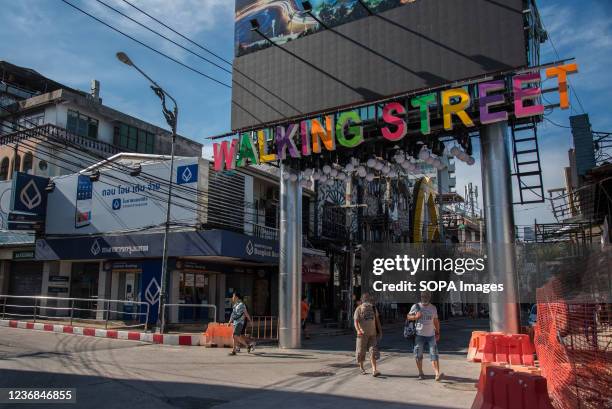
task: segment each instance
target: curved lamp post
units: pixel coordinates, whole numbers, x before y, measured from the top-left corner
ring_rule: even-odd
[[[161,282],[160,297],[158,307],[158,313],[157,328],[160,333],[163,333],[165,328],[165,309],[164,307],[166,295],[166,282],[168,258],[168,238],[170,223],[171,200],[173,183],[174,154],[177,131],[178,107],[175,99],[169,94],[158,84],[137,66],[133,62],[125,52],[119,52],[115,55],[119,61],[135,69],[152,84],[151,88],[161,101],[162,105],[162,110],[167,123],[171,127],[172,131],[171,158],[169,182],[167,201],[165,227],[163,238],[163,248],[161,278]],[[170,99],[174,105],[171,111],[166,105],[166,98]]]

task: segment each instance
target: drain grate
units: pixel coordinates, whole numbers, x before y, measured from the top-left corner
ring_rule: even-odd
[[[306,377],[327,377],[335,375],[333,372],[319,371],[316,371],[312,372],[304,372],[296,374],[299,376]]]
[[[180,409],[206,409],[229,402],[230,401],[215,399],[205,398],[189,396],[183,396],[181,397],[169,397],[163,400],[170,405]]]

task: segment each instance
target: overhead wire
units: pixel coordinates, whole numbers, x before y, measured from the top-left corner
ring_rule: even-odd
[[[66,0],[59,0],[103,25],[163,57],[183,67],[212,81],[229,89],[233,86],[228,84],[185,63],[157,49],[130,35],[81,8]],[[206,58],[177,43],[160,33],[147,27],[141,23],[135,20],[109,5],[99,0],[96,1],[114,10],[139,25],[172,43],[193,54],[218,67],[221,67]],[[287,117],[262,98],[256,95],[251,91],[242,85],[232,80],[232,82],[259,101],[278,114],[285,118]],[[236,101],[232,100],[232,103],[244,111],[256,120],[261,121],[256,115],[249,111]]]
[[[180,208],[200,212],[205,208],[208,213],[218,211],[219,215],[214,217],[219,221],[225,221],[232,220],[230,215],[226,217],[222,216],[226,212],[227,208],[219,206],[217,208],[211,207],[209,203],[204,204],[204,200],[198,201],[193,205],[193,197],[189,197],[173,195],[174,202],[171,199],[171,204]],[[82,163],[70,161],[49,152],[42,152],[42,153],[57,161],[65,163],[75,168],[69,168],[56,162],[48,161],[60,168],[73,173],[82,167]],[[167,192],[161,188],[156,192],[140,192],[136,193],[138,196],[151,198],[155,201],[167,201]],[[133,180],[128,180],[106,173],[101,173],[101,176],[127,184],[133,184]],[[42,150],[40,145],[32,145],[22,140],[17,143],[19,143],[33,150],[37,149]],[[256,213],[249,213],[246,206],[243,214],[252,215]],[[235,198],[228,198],[232,204],[235,204]],[[185,202],[183,203],[176,203],[177,198]],[[115,186],[106,182],[102,182],[110,186]],[[41,140],[41,142],[50,142],[45,140]],[[78,159],[83,159],[82,154]],[[42,159],[38,157],[36,159]]]
[[[555,54],[558,60],[559,58],[560,60],[560,55],[548,30],[546,27],[542,18],[540,18],[540,21],[544,29],[548,34],[548,39],[550,42]],[[582,113],[586,112],[584,108],[577,92],[572,85],[570,80],[568,78],[567,81],[569,87],[572,91],[581,109]]]

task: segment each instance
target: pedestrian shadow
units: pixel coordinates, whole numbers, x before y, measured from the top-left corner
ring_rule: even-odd
[[[255,352],[250,355],[261,357],[271,358],[288,359],[295,359],[308,360],[315,359],[317,358],[311,355],[301,354],[280,353],[272,352]]]
[[[461,377],[457,376],[454,376],[446,375],[446,373],[441,381],[443,383],[458,383],[473,384],[479,381],[477,380],[479,379]]]

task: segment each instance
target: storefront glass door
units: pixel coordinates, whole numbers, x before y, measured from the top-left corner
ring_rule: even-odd
[[[93,263],[73,263],[72,267],[70,289],[70,297],[74,298],[89,299],[93,301],[81,301],[75,302],[75,307],[79,309],[74,312],[74,317],[87,318],[95,318],[97,305],[96,300],[98,293],[99,262]]]
[[[180,280],[179,295],[180,303],[187,304],[210,304],[209,295],[209,291],[210,275],[203,273],[185,271],[180,273]],[[179,310],[179,322],[200,321],[209,317],[208,308],[192,307],[184,307]]]

